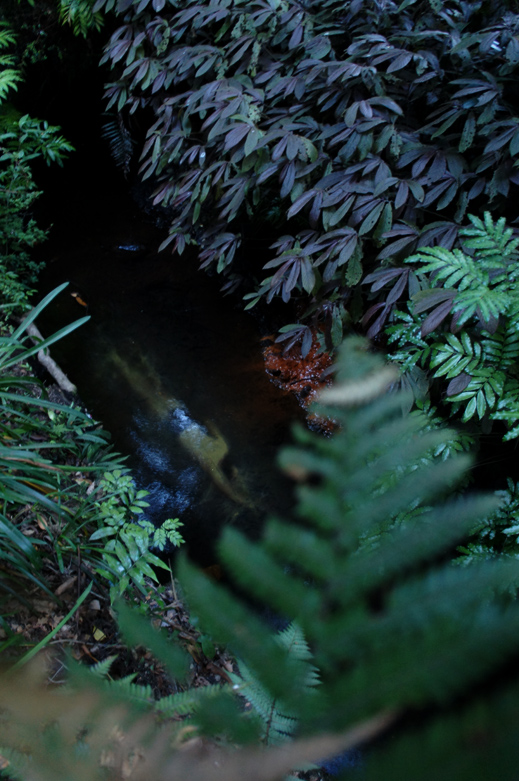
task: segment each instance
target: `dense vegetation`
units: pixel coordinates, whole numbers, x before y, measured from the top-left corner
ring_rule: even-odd
[[[393,373],[359,341],[348,341],[341,351],[337,385],[322,396],[321,412],[334,415],[343,425],[337,436],[328,440],[302,429],[298,432],[299,446],[282,453],[282,465],[302,480],[313,474],[314,484],[299,488],[298,521],[269,520],[261,543],[252,543],[236,531],[227,530],[220,544],[221,558],[242,586],[292,622],[277,636],[242,601],[183,561],[177,571],[191,605],[215,641],[229,646],[238,659],[241,675],[233,675],[230,684],[183,691],[154,703],[151,689],[107,678],[112,658],[87,673],[71,663],[68,697],[28,689],[20,679],[0,679],[2,702],[8,707],[2,749],[23,778],[46,779],[87,778],[118,777],[125,767],[126,778],[276,779],[305,760],[317,760],[386,732],[391,738],[368,753],[362,775],[368,779],[515,778],[516,771],[517,674],[512,664],[501,679],[496,674],[507,659],[515,659],[519,645],[519,611],[514,595],[519,577],[518,560],[503,558],[457,566],[449,554],[496,505],[495,497],[456,498],[451,491],[469,461],[464,455],[437,462],[433,452],[452,435],[445,431],[427,431],[426,417],[401,416],[402,395],[384,393]],[[184,680],[190,658],[122,603],[118,606],[121,629],[129,644],[146,644],[178,681]],[[192,734],[207,736],[220,747],[208,754],[193,747]],[[258,756],[254,747],[259,739],[272,752]],[[294,744],[276,752],[275,746],[297,735]],[[235,696],[237,691],[253,706],[244,709]],[[57,720],[52,730],[42,728],[49,717]]]
[[[239,663],[228,685],[185,690],[187,655],[126,606],[145,612],[143,596],[161,563],[150,549],[182,541],[173,520],[158,530],[137,521],[145,501],[96,422],[66,399],[51,401],[44,386],[30,375],[29,359],[78,325],[36,344],[27,330],[46,302],[32,310],[27,298],[38,271],[28,250],[45,236],[30,214],[37,191],[29,165],[36,156],[58,164],[71,149],[58,129],[18,112],[10,100],[23,77],[10,51],[14,36],[7,26],[0,27],[0,277],[3,321],[0,342],[0,568],[4,593],[15,595],[30,581],[45,589],[49,561],[65,575],[72,567],[111,586],[122,634],[130,645],[146,644],[177,683],[177,694],[155,701],[152,689],[110,679],[112,656],[88,672],[70,662],[69,694],[44,693],[10,674],[1,677],[2,731],[0,751],[13,778],[278,778],[307,759],[317,761],[367,741],[363,773],[368,779],[517,777],[518,534],[519,490],[513,479],[499,497],[459,495],[470,459],[463,452],[494,426],[507,440],[519,436],[518,243],[513,226],[519,144],[519,102],[514,82],[519,66],[519,19],[514,2],[315,0],[58,0],[53,12],[82,36],[117,18],[104,58],[114,69],[107,93],[112,117],[104,127],[117,163],[131,176],[142,123],[147,123],[140,172],[155,188],[153,200],[172,225],[164,244],[179,253],[194,243],[203,267],[223,275],[225,290],[241,290],[250,307],[276,299],[292,304],[281,339],[307,353],[316,337],[329,350],[340,345],[344,329],[366,330],[395,366],[374,355],[364,341],[348,338],[337,353],[336,386],[322,394],[320,411],[341,425],[330,439],[299,429],[297,446],[281,454],[281,464],[300,484],[295,518],[270,520],[258,544],[229,529],[220,543],[220,558],[241,588],[286,620],[287,628],[275,635],[244,602],[181,560],[177,573],[194,615],[213,642],[229,647]],[[220,770],[189,742],[193,735],[211,742]],[[249,246],[269,231],[272,256],[263,249],[247,264]],[[448,417],[465,427],[458,433],[442,427]],[[272,752],[257,757],[258,742]]]
[[[322,2],[220,0],[152,3],[140,0],[96,0],[95,9],[116,11],[122,24],[112,35],[104,57],[114,71],[107,92],[108,102],[131,131],[133,115],[151,117],[141,159],[141,174],[155,181],[154,203],[171,209],[170,244],[180,253],[188,242],[196,245],[202,266],[224,275],[228,290],[246,278],[248,304],[277,297],[301,300],[301,320],[321,323],[336,345],[341,339],[343,321],[364,319],[370,337],[379,334],[397,302],[413,294],[419,282],[400,261],[420,246],[454,247],[467,210],[477,215],[489,207],[499,215],[516,217],[511,206],[519,179],[515,158],[519,149],[519,109],[515,78],[519,65],[518,16],[513,2],[488,3],[453,0]],[[240,262],[240,246],[246,254],[268,224],[273,240],[270,254],[263,245],[258,254],[263,273],[251,292],[251,271]],[[365,305],[364,284],[371,284],[371,307]]]

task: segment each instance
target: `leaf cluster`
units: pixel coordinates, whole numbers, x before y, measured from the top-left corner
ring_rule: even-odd
[[[265,745],[277,745],[285,742],[296,735],[298,723],[297,716],[283,705],[282,701],[272,697],[242,659],[239,664],[240,670],[239,675],[232,673],[230,677],[236,691],[247,700],[261,718],[263,725],[261,740]],[[303,675],[302,685],[305,690],[318,684],[319,680],[318,671],[311,662],[312,654],[310,649],[300,628],[293,621],[290,625],[276,635],[277,642],[286,650],[288,657],[294,659],[304,670],[306,666],[306,676]]]
[[[61,23],[70,25],[75,35],[81,35],[85,37],[93,30],[100,30],[103,25],[103,18],[101,14],[93,10],[93,0],[59,0],[59,18]]]
[[[376,732],[384,721],[361,726],[350,733],[338,736],[317,736],[265,751],[247,743],[243,728],[235,745],[192,739],[197,727],[179,717],[196,711],[199,720],[217,718],[224,720],[233,715],[236,721],[245,721],[236,709],[236,698],[214,686],[178,693],[154,702],[151,687],[133,684],[132,676],[116,681],[108,679],[113,656],[86,672],[73,662],[69,663],[69,683],[59,693],[41,685],[41,676],[4,673],[0,678],[0,700],[2,704],[2,754],[5,771],[11,778],[39,781],[61,781],[72,776],[80,781],[125,778],[138,781],[151,778],[174,779],[189,777],[198,781],[239,781],[244,777],[273,781],[282,777],[300,761],[321,757],[352,745]],[[137,628],[169,670],[175,669],[177,679],[181,676],[184,659],[172,643],[157,643],[148,625],[125,619],[126,627]],[[164,723],[163,716],[170,710],[176,717]]]
[[[130,174],[130,164],[133,155],[135,144],[130,132],[124,124],[121,113],[116,116],[112,114],[107,116],[102,129],[102,136],[108,141],[111,155],[115,163],[123,172],[126,177]]]
[[[46,232],[40,229],[31,215],[31,207],[40,194],[33,178],[29,163],[41,157],[47,164],[55,163],[62,165],[64,158],[74,149],[60,134],[60,127],[52,126],[47,122],[35,119],[27,115],[21,116],[5,98],[22,79],[19,69],[14,69],[14,56],[0,54],[0,259],[3,272],[10,275],[15,274],[22,284],[34,284],[40,266],[31,259],[29,250],[45,238]],[[8,25],[0,20],[0,51],[14,43],[15,38]],[[15,292],[16,283],[11,275],[9,285],[17,301],[24,302],[20,289]],[[11,308],[15,300],[9,297],[5,300]],[[8,296],[11,290],[5,289]]]
[[[166,244],[181,253],[187,244],[196,244],[201,265],[224,275],[231,286],[239,277],[236,263],[246,238],[270,230],[276,238],[280,223],[288,221],[288,231],[270,247],[275,256],[262,260],[263,278],[248,295],[249,306],[260,300],[300,298],[311,306],[307,316],[345,298],[362,281],[373,284],[371,293],[379,290],[378,263],[435,244],[451,248],[468,205],[476,215],[483,204],[506,211],[519,182],[516,157],[519,146],[518,101],[514,81],[519,63],[519,16],[513,2],[488,3],[442,0],[395,3],[382,0],[311,0],[302,4],[293,0],[190,0],[186,3],[144,0],[96,0],[95,10],[114,11],[122,22],[107,45],[104,60],[113,67],[113,81],[107,87],[108,105],[125,116],[148,109],[152,115],[141,157],[141,174],[155,182],[154,203],[170,208],[172,223]],[[411,279],[408,269],[393,273],[391,294],[364,314],[371,336],[379,333],[396,303],[405,296]]]
[[[463,565],[470,561],[493,558],[498,555],[517,558],[519,551],[519,485],[510,478],[507,479],[507,488],[496,492],[501,501],[499,508],[480,526],[467,544],[460,547],[460,551],[463,555],[459,562]]]
[[[86,38],[89,33],[100,30],[103,25],[103,16],[99,13],[93,10],[94,0],[52,0],[47,5],[44,13],[48,16],[56,13],[60,23],[64,25],[69,25],[76,36],[82,36]],[[17,0],[18,7],[25,4],[35,9],[37,0]]]
[[[400,363],[405,373],[418,366],[427,372],[434,383],[440,384],[453,414],[460,416],[463,423],[476,418],[488,430],[491,421],[501,420],[507,423],[506,440],[519,436],[519,376],[516,368],[519,355],[519,287],[519,240],[503,218],[494,223],[487,211],[483,220],[469,214],[471,225],[459,230],[463,249],[436,247],[425,248],[407,259],[406,263],[411,265],[419,288],[412,296],[409,313],[395,313],[395,323],[386,328],[390,344],[395,346],[391,355],[392,360]]]
[[[0,106],[5,100],[7,95],[11,90],[16,89],[18,84],[21,80],[21,75],[18,70],[14,67],[14,56],[7,54],[0,54]],[[14,36],[8,25],[4,22],[0,22],[0,51],[10,46],[15,40]]]
[[[2,499],[0,553],[3,567],[1,583],[2,589],[16,595],[20,579],[27,578],[48,590],[41,572],[45,556],[52,552],[61,571],[65,571],[69,559],[81,542],[83,522],[77,512],[85,503],[84,481],[76,482],[74,475],[83,470],[109,468],[118,457],[109,453],[107,436],[87,415],[76,408],[48,400],[43,386],[26,372],[19,371],[36,352],[47,347],[83,323],[85,318],[75,322],[37,345],[26,335],[26,329],[48,302],[58,293],[60,288],[45,298],[12,334],[0,337],[0,491]],[[37,524],[44,532],[43,539],[32,539],[31,524]],[[27,515],[26,507],[32,507],[31,516]]]
[[[22,282],[33,284],[41,267],[31,258],[30,249],[45,239],[47,232],[39,228],[31,213],[34,202],[41,194],[33,180],[30,163],[38,158],[43,158],[47,164],[56,163],[62,165],[64,158],[74,149],[59,133],[59,127],[50,126],[47,122],[34,119],[27,115],[13,118],[9,112],[1,113],[4,107],[0,107],[0,254],[6,271],[14,272]]]
[[[90,537],[90,542],[102,540],[102,562],[95,570],[113,584],[112,589],[115,595],[122,595],[132,582],[142,593],[145,588],[145,576],[158,583],[157,577],[152,567],[157,567],[169,571],[169,567],[150,550],[154,548],[163,551],[167,544],[178,546],[184,541],[178,529],[183,524],[177,519],[167,519],[159,527],[155,527],[149,520],[134,518],[143,513],[148,504],[144,499],[148,492],[144,490],[137,490],[134,482],[127,470],[116,469],[104,474],[99,486],[101,497],[96,503],[98,528]]]

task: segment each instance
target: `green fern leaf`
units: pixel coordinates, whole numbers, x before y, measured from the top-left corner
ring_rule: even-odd
[[[508,380],[506,387],[506,392],[498,400],[497,408],[492,415],[492,419],[505,421],[509,425],[509,429],[507,433],[504,437],[505,442],[519,437],[519,383],[517,379],[513,378]]]
[[[448,550],[460,545],[478,523],[484,526],[497,501],[492,497],[437,506],[437,500],[467,463],[461,456],[432,466],[430,454],[448,434],[422,431],[423,420],[401,414],[402,399],[388,394],[359,406],[359,387],[364,387],[368,399],[374,382],[369,368],[364,386],[359,378],[359,367],[377,359],[350,346],[341,354],[339,386],[332,397],[338,400],[333,409],[320,407],[339,421],[342,429],[327,441],[306,431],[299,431],[300,447],[285,450],[281,459],[285,469],[313,477],[312,483],[298,488],[299,512],[303,519],[300,542],[295,534],[284,536],[288,523],[268,522],[261,556],[254,551],[259,545],[244,539],[234,530],[226,530],[220,548],[226,566],[243,586],[301,627],[322,683],[304,694],[299,683],[275,694],[271,663],[262,665],[258,655],[250,665],[239,607],[229,597],[225,604],[225,622],[212,606],[221,600],[220,588],[197,575],[182,562],[180,574],[198,616],[217,642],[233,624],[237,630],[232,644],[263,691],[253,691],[264,719],[270,701],[278,705],[280,732],[289,728],[284,718],[298,716],[298,729],[307,729],[326,702],[327,726],[345,724],[386,707],[422,707],[429,703],[446,703],[476,680],[485,678],[493,665],[508,657],[519,644],[519,613],[514,604],[492,598],[496,590],[504,596],[519,585],[519,560],[490,560],[459,567],[437,564]],[[300,682],[296,667],[277,661],[278,676]],[[456,346],[465,354],[481,356],[471,339],[459,336]]]
[[[406,259],[406,263],[420,263],[419,272],[432,274],[435,284],[442,283],[444,287],[463,290],[469,287],[488,287],[488,272],[483,268],[477,266],[472,258],[464,254],[461,250],[455,249],[451,251],[440,247],[424,247],[416,254]]]
[[[500,370],[507,373],[515,371],[519,361],[519,330],[511,329],[501,326],[494,334],[486,336],[483,340],[482,344],[485,355],[487,361]]]
[[[176,716],[186,716],[197,712],[206,700],[211,699],[222,692],[222,687],[217,685],[211,685],[196,689],[190,689],[173,694],[162,698],[155,703],[155,710],[157,714],[166,719]]]
[[[297,717],[286,710],[280,701],[273,697],[261,683],[258,678],[244,662],[240,661],[240,675],[231,674],[231,679],[234,684],[234,689],[250,703],[263,723],[263,733],[262,738],[266,745],[278,745],[284,742],[294,735],[298,722]],[[289,626],[285,632],[278,635],[277,639],[281,646],[286,650],[289,657],[301,661],[307,661],[310,652],[299,628],[293,628]],[[313,686],[315,677],[314,668],[308,665],[307,686]]]
[[[12,30],[6,22],[0,20],[0,49],[6,48],[15,43],[16,37]]]
[[[89,671],[94,675],[104,678],[108,677],[110,669],[113,663],[117,659],[117,655],[111,655],[105,659],[89,667]]]
[[[501,218],[494,224],[490,212],[485,212],[484,221],[473,215],[468,215],[473,227],[465,227],[459,230],[465,247],[476,251],[478,257],[490,268],[500,268],[510,259],[517,259],[517,249],[519,245],[519,239],[514,237],[513,230],[506,227],[505,219]]]
[[[126,176],[130,170],[130,165],[133,155],[135,144],[130,132],[124,124],[121,114],[117,114],[115,119],[110,118],[104,123],[101,134],[108,142],[110,147],[110,151],[116,165],[123,170]]]
[[[507,293],[496,288],[492,289],[486,285],[481,285],[477,286],[473,286],[468,289],[459,291],[453,301],[452,310],[461,314],[457,319],[457,326],[463,326],[468,320],[476,315],[484,322],[490,322],[493,318],[497,320],[501,314],[508,310],[511,302],[511,298]]]
[[[462,332],[458,338],[452,334],[447,334],[444,343],[438,342],[432,345],[430,362],[431,368],[435,369],[434,376],[439,377],[445,376],[450,379],[457,376],[463,372],[472,373],[480,366],[483,356],[482,346],[477,342],[473,344],[467,332]]]
[[[100,30],[103,23],[103,16],[98,12],[94,11],[94,0],[60,0],[59,15],[60,13],[60,21],[64,24],[69,24],[72,28],[75,35],[81,35],[85,38],[91,29]]]
[[[13,69],[5,68],[0,71],[0,103],[2,103],[6,98],[9,92],[13,89],[17,89],[18,83],[22,80],[19,72]]]

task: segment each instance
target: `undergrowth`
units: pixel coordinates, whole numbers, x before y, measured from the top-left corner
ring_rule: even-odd
[[[517,369],[519,354],[519,292],[518,285],[519,263],[518,239],[502,217],[495,222],[487,211],[482,220],[470,214],[471,225],[460,230],[462,249],[450,250],[440,246],[425,248],[406,259],[416,280],[414,293],[407,312],[395,312],[386,330],[390,347],[390,358],[399,364],[404,380],[422,398],[429,392],[443,395],[448,416],[460,418],[463,424],[474,419],[485,433],[490,432],[493,421],[505,421],[507,428],[504,440],[515,439],[519,434],[519,377]],[[418,388],[417,377],[425,378],[425,388]]]
[[[440,767],[442,779],[515,778],[518,751],[515,730],[519,681],[509,665],[519,650],[518,561],[503,557],[453,566],[451,552],[495,511],[499,501],[493,496],[456,497],[453,491],[470,460],[464,453],[442,461],[432,455],[449,433],[427,430],[426,420],[403,413],[403,394],[385,394],[392,373],[358,341],[352,339],[341,350],[337,385],[321,394],[320,414],[333,414],[342,428],[329,440],[302,429],[297,431],[298,445],[282,451],[281,465],[300,481],[296,519],[269,519],[260,542],[248,541],[240,532],[227,528],[220,543],[221,559],[240,586],[293,623],[279,638],[241,599],[182,559],[177,573],[192,611],[215,642],[230,647],[242,672],[232,683],[183,692],[190,658],[172,638],[151,628],[147,620],[121,601],[117,606],[120,629],[129,645],[146,645],[177,682],[178,692],[161,701],[129,679],[109,680],[110,661],[92,671],[69,661],[69,684],[58,693],[7,673],[0,678],[0,701],[5,713],[0,747],[13,777],[24,779],[98,778],[161,779],[276,779],[306,761],[318,762],[351,746],[365,745],[363,775],[368,779],[437,779]],[[257,742],[270,743],[275,736],[285,742],[258,751]],[[236,693],[244,695],[252,706],[244,708]]]

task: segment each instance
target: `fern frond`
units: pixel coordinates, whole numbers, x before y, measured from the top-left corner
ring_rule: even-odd
[[[474,254],[473,258],[457,249],[451,251],[440,247],[425,247],[407,260],[419,265],[419,271],[430,275],[434,285],[444,282],[450,288],[446,290],[436,287],[423,289],[413,297],[414,311],[412,315],[395,313],[395,324],[386,329],[390,343],[399,345],[390,357],[406,371],[415,369],[419,362],[424,369],[431,368],[434,380],[449,380],[444,396],[452,406],[453,414],[458,414],[465,423],[476,418],[488,420],[504,420],[510,425],[505,440],[519,436],[518,399],[514,389],[518,378],[519,346],[519,240],[503,218],[494,223],[490,214],[486,212],[483,220],[469,215],[472,225],[460,231],[466,250]],[[445,320],[451,314],[450,334],[445,328]],[[429,336],[437,332],[436,341],[431,343]],[[432,310],[423,321],[419,318],[428,310]]]
[[[288,523],[268,522],[262,546],[249,541],[235,530],[226,530],[220,546],[222,560],[241,586],[299,625],[320,673],[321,685],[304,694],[301,688],[269,695],[272,701],[282,702],[281,716],[299,716],[298,729],[310,728],[318,713],[326,712],[324,723],[333,729],[386,707],[409,708],[450,701],[519,648],[519,607],[507,597],[519,584],[519,561],[508,557],[457,567],[440,563],[453,547],[462,545],[477,525],[484,525],[498,503],[495,496],[438,504],[438,498],[452,490],[454,475],[459,475],[468,462],[461,456],[430,466],[430,453],[449,432],[424,432],[416,416],[402,416],[402,399],[396,394],[369,400],[366,406],[319,408],[337,419],[342,429],[328,440],[302,430],[298,435],[301,447],[285,449],[281,461],[287,471],[313,477],[311,484],[298,488],[298,511],[303,520],[299,534],[287,532]],[[198,616],[216,641],[232,624],[237,628],[233,644],[236,654],[248,662],[239,609],[229,597],[225,607],[225,623],[212,606],[220,600],[219,586],[197,577],[191,568],[182,563],[180,575]],[[348,345],[341,354],[339,387],[334,397],[348,396],[348,382],[362,387],[355,349]],[[272,692],[271,665],[257,657],[249,667],[263,691]],[[363,353],[362,360],[366,376],[377,370],[377,357]],[[264,715],[269,700],[254,690]],[[287,663],[279,666],[278,675],[291,674]],[[467,345],[473,356],[480,353]]]
[[[473,448],[475,443],[474,436],[465,431],[455,431],[434,449],[432,454],[434,458],[448,459],[457,454],[463,452],[468,452]],[[415,415],[419,414],[424,416],[426,421],[425,426],[427,430],[433,429],[434,430],[446,428],[444,419],[438,412],[437,408],[431,404],[428,400],[418,400],[416,403],[416,410],[412,411],[410,415]]]
[[[222,692],[222,686],[211,685],[195,689],[191,688],[162,698],[155,703],[155,712],[163,718],[171,718],[175,716],[186,716],[197,712],[202,706],[206,699],[211,699]]]
[[[420,273],[428,273],[432,274],[435,284],[442,283],[443,287],[463,289],[477,287],[488,288],[488,273],[485,268],[476,264],[472,258],[458,249],[448,250],[441,247],[423,247],[418,253],[407,258],[406,263],[420,264],[419,269]]]
[[[104,659],[89,667],[90,673],[97,676],[101,678],[107,678],[109,674],[110,669],[113,663],[117,659],[117,655],[111,655]]]
[[[496,287],[492,288],[485,284],[473,285],[468,289],[460,290],[454,298],[451,311],[455,313],[460,313],[457,319],[457,325],[462,326],[473,316],[478,315],[479,319],[485,323],[490,323],[493,319],[498,320],[499,316],[510,308],[511,298],[507,292]]]
[[[476,316],[483,325],[497,322],[500,316],[509,312],[517,298],[515,289],[516,279],[519,273],[518,253],[519,239],[514,237],[514,231],[507,227],[503,217],[494,224],[490,214],[486,212],[483,221],[472,215],[468,215],[473,225],[460,230],[464,246],[474,254],[474,258],[458,249],[448,250],[441,247],[424,247],[405,262],[419,264],[420,273],[430,274],[433,286],[449,288],[457,291],[449,310],[456,315],[456,324],[458,328]],[[447,315],[441,307],[449,309],[447,300],[438,309],[438,323]]]
[[[493,516],[491,520],[494,524],[505,526],[511,523],[516,523],[519,519],[519,483],[514,482],[511,478],[507,479],[507,489],[497,492],[501,500],[500,506]]]
[[[60,0],[59,14],[61,23],[70,25],[75,35],[81,35],[85,38],[91,29],[100,30],[103,24],[103,18],[102,14],[94,10],[94,0]]]
[[[506,377],[504,373],[488,367],[480,367],[473,371],[469,382],[465,389],[461,392],[450,396],[448,400],[455,404],[463,405],[463,412],[462,419],[465,423],[476,415],[482,420],[487,415],[493,416],[500,397],[505,387]]]
[[[485,542],[480,543],[469,543],[458,548],[459,553],[463,555],[454,562],[460,566],[471,566],[475,563],[492,560],[496,558],[496,552],[492,543],[488,544]]]
[[[0,103],[2,103],[6,98],[8,94],[12,89],[16,90],[19,82],[22,80],[19,71],[9,68],[0,69]]]
[[[519,364],[519,330],[508,328],[501,326],[494,334],[490,334],[482,340],[482,345],[485,355],[486,360],[493,366],[502,371],[507,373],[516,372]]]
[[[131,703],[134,707],[149,711],[150,707],[154,705],[156,701],[152,687],[150,685],[136,684],[134,681],[136,674],[132,674],[116,680],[108,679],[103,681],[105,690],[109,693],[111,699],[115,700],[119,699],[127,703]]]
[[[130,165],[133,155],[135,144],[130,132],[123,122],[122,116],[119,112],[114,119],[110,118],[103,124],[101,135],[108,141],[110,148],[110,152],[116,165],[121,168],[126,176],[130,173]]]
[[[467,332],[463,331],[459,338],[453,334],[447,334],[444,342],[438,342],[432,345],[432,356],[430,362],[431,368],[434,368],[434,377],[445,377],[450,379],[456,377],[464,371],[470,374],[479,368],[484,357],[481,344],[477,342],[473,343]]]
[[[0,49],[6,48],[15,43],[16,37],[13,31],[7,22],[0,21]]]
[[[512,259],[517,260],[519,243],[519,238],[514,238],[514,230],[506,227],[506,222],[504,216],[494,223],[490,214],[487,210],[484,214],[484,221],[473,215],[467,215],[473,226],[460,228],[459,233],[466,247],[476,251],[478,257],[489,268],[500,268]]]
[[[244,662],[240,661],[240,675],[232,674],[231,679],[234,684],[234,689],[249,702],[260,719],[263,725],[262,738],[266,745],[279,745],[294,736],[298,722],[296,716],[286,712],[281,703],[269,693],[267,689],[262,685],[258,678]]]
[[[381,587],[390,578],[400,572],[411,570],[419,561],[426,561],[429,555],[440,554],[449,546],[455,546],[472,532],[479,517],[486,524],[488,515],[495,509],[495,497],[490,497],[485,507],[480,498],[476,500],[458,501],[446,506],[451,510],[447,515],[444,511],[429,510],[414,518],[412,523],[407,523],[392,530],[393,545],[389,548],[383,538],[369,550],[369,556],[360,553],[351,560],[331,593],[343,604],[353,603],[359,596],[370,589],[374,590]],[[457,523],[453,526],[451,518],[457,517]]]
[[[307,642],[301,629],[294,621],[278,633],[277,638],[282,647],[296,660],[302,661],[306,661],[312,658],[311,652]]]
[[[505,421],[508,425],[509,429],[503,438],[506,442],[519,437],[519,383],[517,379],[512,378],[507,381],[506,393],[501,396],[498,401],[497,408],[492,415],[492,419]]]
[[[15,64],[14,56],[1,54],[0,57],[0,104],[4,102],[9,92],[17,89],[19,83],[22,79],[20,72],[12,66]],[[8,47],[14,43],[16,38],[10,27],[6,22],[0,21],[0,50]]]
[[[68,681],[64,690],[74,692],[86,687],[101,694],[107,694],[113,703],[118,702],[129,704],[135,709],[149,711],[155,702],[155,696],[150,685],[135,684],[136,673],[130,674],[122,678],[115,679],[109,678],[109,670],[116,657],[112,656],[90,667],[86,667],[70,661]]]
[[[518,683],[507,680],[489,697],[479,696],[468,703],[462,703],[449,714],[440,714],[434,724],[419,724],[406,735],[397,736],[376,752],[371,753],[363,764],[363,778],[367,781],[401,781],[403,772],[407,778],[423,781],[458,781],[462,779],[492,779],[496,777],[496,767],[500,767],[502,777],[514,779],[519,761],[519,750],[516,731],[518,715],[519,689]]]
[[[272,714],[272,709],[275,703],[275,699],[260,682],[246,663],[240,660],[239,664],[240,670],[239,675],[232,673],[230,677],[234,685],[235,691],[244,697],[251,704],[266,726]]]
[[[402,375],[409,374],[420,363],[424,364],[429,357],[430,347],[421,335],[421,320],[415,315],[397,310],[393,313],[393,324],[387,327],[388,343],[398,347],[387,357],[399,366]]]

